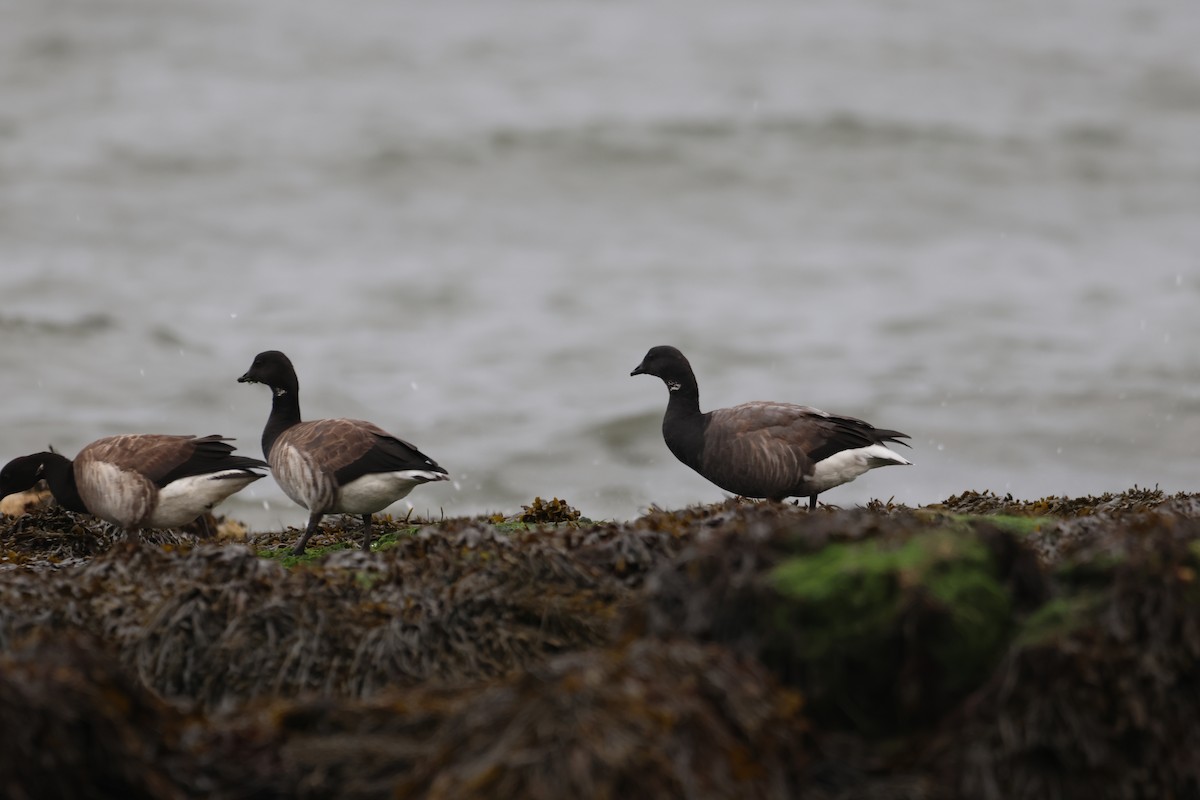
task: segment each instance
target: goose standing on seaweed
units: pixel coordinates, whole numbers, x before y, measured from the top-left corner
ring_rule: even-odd
[[[103,438],[86,445],[73,460],[53,451],[14,458],[0,470],[0,497],[32,488],[40,480],[45,479],[56,501],[67,510],[94,515],[124,529],[130,539],[136,539],[136,531],[143,528],[175,528],[190,523],[222,501],[266,474],[254,471],[269,466],[260,459],[235,455],[229,438],[216,435],[202,437],[158,434],[131,434]]]
[[[703,413],[699,409],[698,385],[689,362],[677,348],[669,346],[653,346],[630,376],[645,374],[661,378],[670,392],[662,428],[666,445],[679,460],[722,489],[741,496],[781,501],[789,497],[809,497],[809,509],[815,509],[819,493],[848,482],[876,467],[912,463],[886,446],[889,442],[908,445],[898,440],[910,437],[898,431],[879,429],[857,418],[829,414],[816,408],[788,403],[756,401]]]
[[[298,379],[290,358],[280,351],[259,352],[248,371],[237,382],[266,384],[273,392],[272,409],[263,432],[262,447],[276,480],[288,497],[311,512],[307,527],[292,552],[301,554],[325,513],[361,514],[363,523],[363,551],[370,550],[372,514],[405,497],[421,483],[449,480],[449,473],[411,444],[366,421],[349,419],[325,419],[302,422],[298,398]]]

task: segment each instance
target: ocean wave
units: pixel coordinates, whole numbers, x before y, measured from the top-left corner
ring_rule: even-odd
[[[7,334],[22,334],[68,336],[74,337],[89,336],[112,330],[118,327],[118,321],[111,315],[103,313],[88,313],[73,319],[63,320],[33,319],[17,316],[0,316],[0,332]]]
[[[764,142],[796,143],[806,147],[852,149],[923,147],[1002,150],[1064,146],[1115,149],[1129,145],[1129,134],[1113,121],[1071,121],[1043,130],[1024,129],[1019,133],[982,127],[977,129],[944,122],[909,120],[840,112],[818,117],[783,115],[749,117],[699,115],[637,120],[594,120],[577,124],[536,127],[502,126],[488,129],[400,141],[390,140],[365,156],[372,169],[389,167],[410,169],[434,161],[484,163],[508,156],[534,154],[550,157],[583,157],[615,162],[662,162],[684,157],[692,149],[743,147]]]

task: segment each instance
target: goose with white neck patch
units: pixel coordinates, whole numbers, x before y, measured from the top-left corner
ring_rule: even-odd
[[[689,362],[677,348],[669,346],[653,346],[630,376],[646,374],[661,378],[670,392],[662,429],[666,445],[679,460],[722,489],[741,496],[781,501],[789,497],[809,497],[809,509],[815,509],[819,493],[850,481],[876,467],[912,463],[888,447],[887,443],[907,444],[898,440],[910,437],[895,430],[879,429],[857,418],[829,414],[816,408],[788,403],[757,401],[701,413],[699,405],[698,384]]]
[[[292,361],[280,351],[260,352],[239,382],[266,384],[273,392],[272,408],[263,432],[262,447],[277,482],[290,499],[310,511],[308,526],[292,551],[301,555],[324,514],[341,513],[361,515],[363,523],[363,551],[370,550],[372,515],[406,496],[418,485],[429,482],[450,480],[446,470],[411,444],[366,421],[341,418],[301,421],[298,393],[298,380]]]

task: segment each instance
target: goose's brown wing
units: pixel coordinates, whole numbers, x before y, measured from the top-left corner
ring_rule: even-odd
[[[217,435],[198,437],[187,435],[145,434],[130,434],[103,438],[85,447],[77,457],[76,462],[85,465],[92,462],[105,462],[123,471],[139,473],[159,488],[181,478],[232,469],[245,469],[268,466],[259,459],[233,455],[234,447],[228,443],[231,439]]]
[[[759,401],[711,412],[705,434],[703,473],[724,489],[746,496],[780,498],[805,494],[805,479],[811,475],[815,464],[841,451],[863,447],[905,436],[897,432],[880,430],[856,418],[832,415],[812,407],[793,404]]]
[[[439,466],[409,443],[366,421],[349,419],[326,419],[299,423],[281,434],[275,446],[289,445],[304,453],[327,474],[332,474],[340,486],[366,474],[412,470],[426,470],[434,472],[445,472]]]
[[[772,403],[749,403],[711,412],[705,432],[701,471],[707,478],[728,491],[745,496],[779,498],[792,495],[814,466],[808,452],[819,444],[820,429],[808,424],[809,410],[800,406]]]

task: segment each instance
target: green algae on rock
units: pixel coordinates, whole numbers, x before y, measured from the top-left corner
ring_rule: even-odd
[[[771,584],[788,603],[777,611],[780,623],[802,631],[797,646],[813,672],[822,675],[821,681],[838,682],[844,677],[854,683],[836,691],[844,692],[846,703],[861,691],[865,673],[873,665],[880,681],[890,684],[904,657],[897,661],[881,657],[889,650],[882,642],[915,621],[923,633],[920,646],[926,650],[924,669],[937,674],[942,689],[952,697],[976,684],[995,662],[1010,632],[1012,603],[987,548],[977,538],[942,530],[935,530],[899,544],[874,540],[830,544],[816,554],[791,558],[775,567],[770,574]],[[897,648],[912,647],[916,641],[897,641]]]
[[[967,529],[927,528],[927,521],[912,513],[894,515],[885,521],[866,511],[764,519],[755,535],[735,528],[714,534],[659,571],[649,583],[645,609],[650,632],[668,636],[679,629],[701,639],[726,643],[761,660],[806,695],[812,717],[822,724],[872,735],[889,735],[926,726],[989,676],[1013,632],[1016,613],[1040,603],[1045,591],[1036,562],[1013,535],[995,528]]]
[[[999,800],[1012,797],[1082,797],[1101,798],[1200,797],[1200,690],[1200,552],[1200,523],[1153,513],[1129,519],[1140,528],[1156,518],[1159,524],[1123,542],[1125,553],[1092,574],[1087,584],[1065,583],[1057,596],[1028,618],[999,669],[959,712],[946,719],[925,759],[956,796]],[[1101,570],[1109,574],[1107,582],[1096,579]]]

